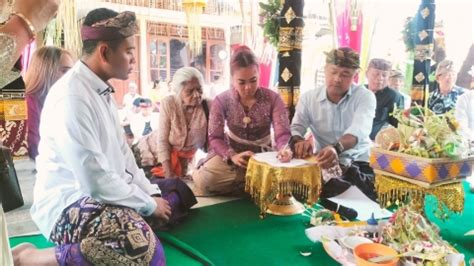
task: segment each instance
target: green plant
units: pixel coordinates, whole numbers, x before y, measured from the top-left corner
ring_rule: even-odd
[[[414,17],[408,17],[405,21],[404,28],[402,32],[403,36],[403,40],[405,44],[406,48],[406,51],[414,51],[415,47],[415,36],[416,26]]]
[[[273,46],[278,47],[279,39],[279,20],[281,8],[281,0],[268,0],[268,4],[261,2],[259,3],[260,9],[260,14],[259,14],[263,21],[260,25],[262,27],[264,35]]]

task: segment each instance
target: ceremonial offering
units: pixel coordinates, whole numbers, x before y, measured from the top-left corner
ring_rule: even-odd
[[[321,170],[316,164],[303,160],[296,160],[294,159],[287,163],[283,163],[278,160],[276,152],[258,153],[250,159],[247,166],[245,191],[249,193],[256,203],[260,208],[261,219],[268,213],[279,215],[291,215],[301,213],[305,210],[304,206],[293,198],[293,195],[311,205],[318,201],[321,188]]]
[[[472,174],[472,164],[473,158],[468,157],[468,149],[457,131],[459,126],[451,111],[442,115],[436,115],[429,109],[416,106],[406,110],[395,110],[393,115],[399,120],[398,128],[383,129],[376,137],[376,147],[371,148],[370,163],[372,168],[404,177],[430,183],[436,183],[465,177]]]
[[[448,158],[433,159],[420,157],[402,153],[400,152],[395,152],[378,148],[371,148],[370,160],[370,164],[373,168],[405,177],[410,178],[429,183],[434,183],[456,179],[469,176],[472,174],[472,158],[459,159],[455,160]]]
[[[401,153],[413,155],[418,157],[433,158],[445,158],[458,159],[467,156],[467,150],[461,136],[458,132],[459,125],[454,116],[452,111],[446,113],[441,115],[437,115],[427,108],[423,108],[416,106],[406,110],[395,110],[393,116],[399,121],[398,128],[400,136],[399,140],[393,140],[399,144],[395,145],[391,149]]]
[[[382,229],[382,243],[391,247],[401,254],[405,254],[401,261],[418,265],[460,265],[464,258],[464,255],[457,252],[452,248],[450,244],[443,240],[439,234],[439,229],[426,220],[424,216],[414,210],[409,206],[403,206],[397,210],[389,221]],[[458,262],[453,264],[453,261]]]

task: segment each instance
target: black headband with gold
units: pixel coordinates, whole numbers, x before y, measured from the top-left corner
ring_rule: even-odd
[[[326,55],[326,64],[331,64],[336,65],[341,67],[345,67],[353,69],[357,69],[360,67],[360,63],[359,54],[350,48],[346,47],[335,49],[334,49],[329,52],[325,53]]]
[[[126,38],[135,34],[139,31],[136,22],[135,12],[125,11],[112,18],[102,21],[96,23],[91,26],[83,25],[81,28],[81,36],[83,41],[90,40],[107,41],[121,39]]]

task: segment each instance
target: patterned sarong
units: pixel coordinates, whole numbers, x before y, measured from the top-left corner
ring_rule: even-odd
[[[147,223],[135,210],[121,206],[114,206],[98,202],[92,198],[86,197],[74,203],[64,210],[62,215],[51,233],[50,240],[59,245],[55,248],[57,261],[61,265],[166,265],[166,262],[162,245]]]

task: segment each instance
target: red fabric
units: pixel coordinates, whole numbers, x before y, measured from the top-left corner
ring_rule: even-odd
[[[171,165],[171,169],[176,176],[181,177],[183,176],[182,169],[181,160],[179,159],[186,159],[191,160],[193,157],[196,151],[196,149],[192,149],[194,150],[184,151],[172,150],[171,154],[170,155]],[[163,177],[165,176],[165,172],[163,166],[152,167],[151,171],[154,176],[158,176]]]
[[[109,27],[100,27],[82,26],[81,29],[81,37],[83,41],[88,40],[99,40],[104,41],[120,39],[124,37],[120,32],[121,28]]]
[[[353,12],[354,18],[351,18],[351,0],[346,0],[345,5],[338,6],[339,10],[336,10],[337,22],[338,47],[349,47],[356,51],[360,54],[361,48],[363,21],[362,9],[359,5],[358,11]],[[354,82],[358,82],[358,77],[356,77]],[[351,29],[351,25],[355,27],[354,29]]]
[[[259,66],[260,82],[259,87],[266,88],[271,88],[270,83],[270,79],[272,68],[272,67],[271,63],[267,64],[260,64]]]

